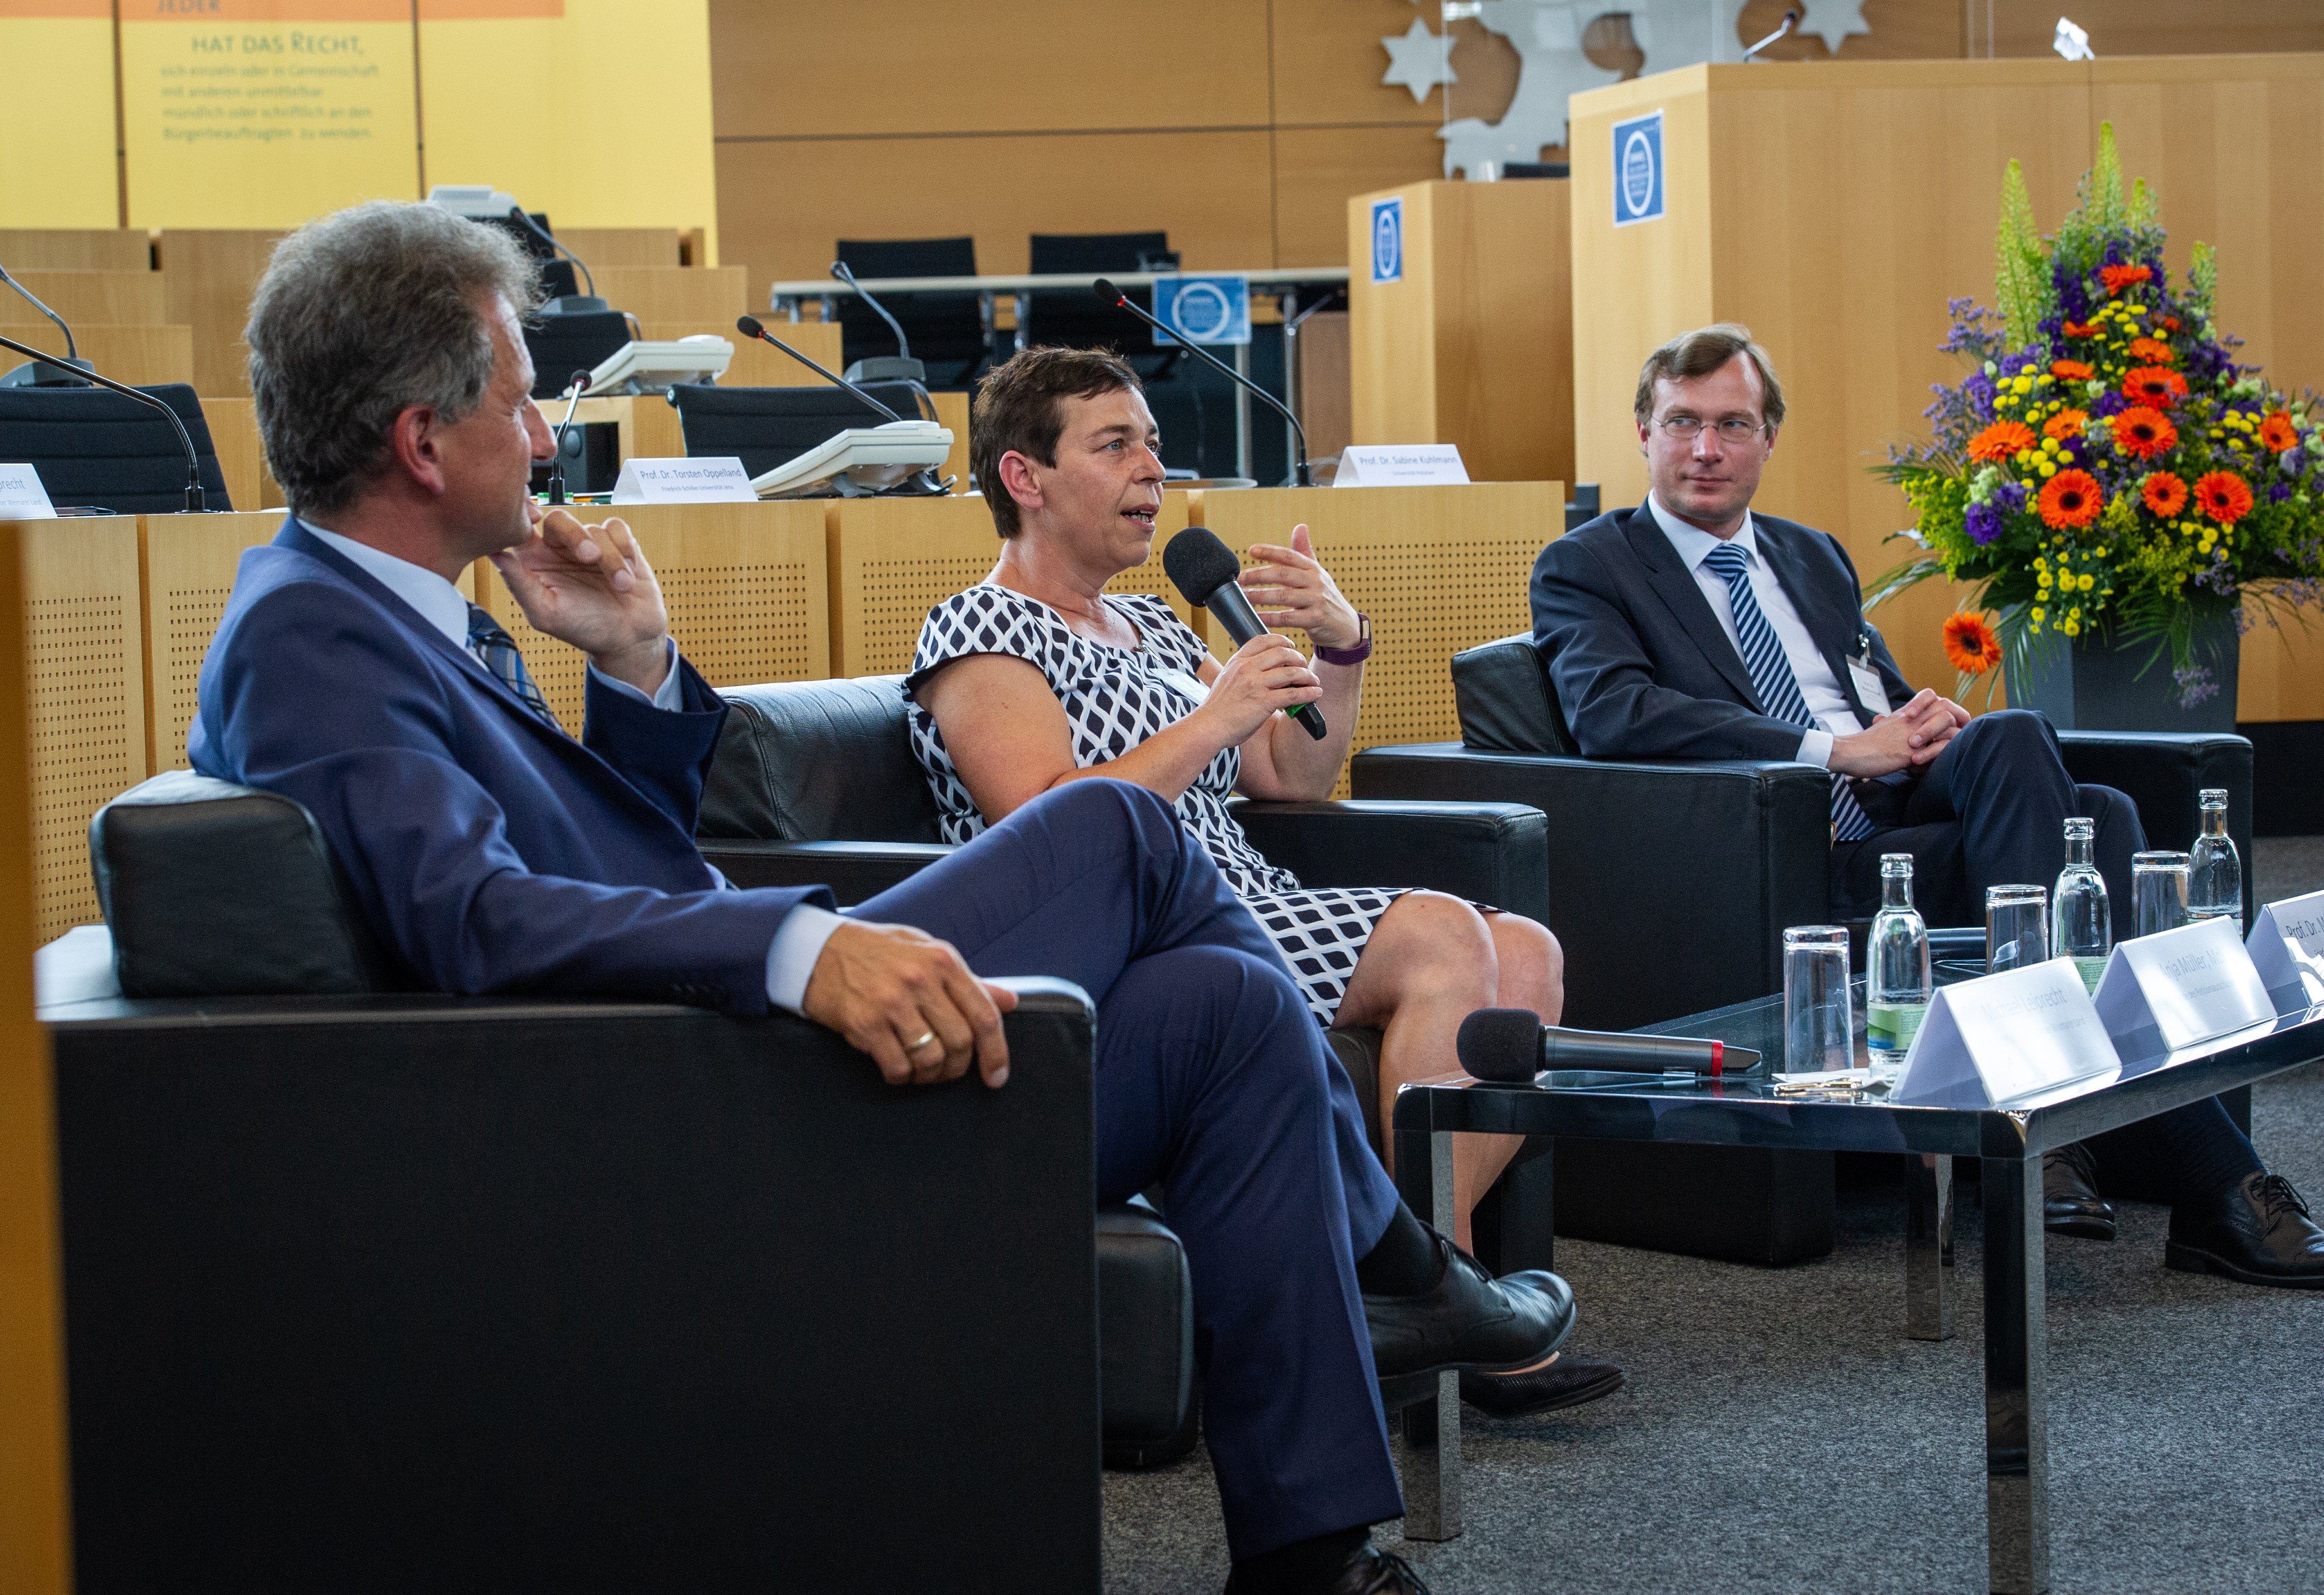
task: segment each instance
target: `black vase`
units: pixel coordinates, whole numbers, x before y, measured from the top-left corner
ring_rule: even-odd
[[[2133,642],[2089,632],[2070,640],[2052,633],[2035,640],[2024,671],[2006,684],[2011,706],[2041,710],[2061,730],[2231,733],[2235,732],[2239,647],[2232,611],[2198,621],[2194,628],[2192,661],[2210,669],[2218,689],[2190,707],[2182,707],[2168,645],[2156,637]]]

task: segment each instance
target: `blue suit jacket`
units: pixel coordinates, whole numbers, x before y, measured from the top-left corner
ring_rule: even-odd
[[[692,841],[703,780],[726,708],[683,659],[683,712],[663,711],[589,680],[583,740],[556,732],[398,596],[291,520],[271,544],[243,554],[233,595],[204,662],[188,754],[198,772],[290,796],[315,815],[374,932],[422,988],[456,993],[523,991],[642,996],[749,1013],[765,1012],[767,951],[782,919],[802,900],[832,907],[825,889],[724,890]]]
[[[1530,585],[1534,633],[1574,741],[1583,756],[1598,758],[1794,760],[1803,728],[1763,714],[1743,659],[1651,511],[1643,505],[1602,515],[1547,546],[1536,559]],[[1806,527],[1754,513],[1756,542],[1862,722],[1874,716],[1858,694],[1846,664],[1867,649],[1892,706],[1900,706],[1914,695],[1878,633],[1862,616],[1859,586],[1852,564],[1837,540]]]

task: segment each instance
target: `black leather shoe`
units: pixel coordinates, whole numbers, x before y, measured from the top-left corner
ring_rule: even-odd
[[[1314,1595],[1430,1595],[1429,1588],[1404,1558],[1381,1551],[1367,1539],[1324,1581],[1314,1586]],[[1224,1590],[1224,1595],[1245,1595],[1242,1584],[1231,1573]]]
[[[1544,1369],[1502,1376],[1465,1371],[1459,1377],[1462,1401],[1497,1419],[1519,1417],[1581,1405],[1613,1393],[1623,1386],[1626,1378],[1620,1367],[1609,1363],[1563,1358]]]
[[[2173,1205],[2164,1260],[2169,1268],[2191,1272],[2213,1272],[2253,1285],[2301,1288],[2324,1288],[2324,1231],[2312,1221],[2308,1205],[2285,1178],[2262,1171],[2247,1176],[2240,1185],[2205,1202]]]
[[[1576,1314],[1571,1289],[1562,1278],[1544,1270],[1523,1271],[1497,1280],[1470,1255],[1436,1235],[1435,1240],[1445,1266],[1438,1284],[1428,1292],[1410,1296],[1364,1295],[1377,1374],[1382,1379],[1454,1369],[1497,1371],[1526,1368],[1554,1352],[1572,1329]]]
[[[2115,1209],[2095,1191],[2095,1159],[2083,1143],[2074,1143],[2045,1153],[2043,1166],[2044,1229],[2051,1233],[2110,1241],[2116,1238]]]

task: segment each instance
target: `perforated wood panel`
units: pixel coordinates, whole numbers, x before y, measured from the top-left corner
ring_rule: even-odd
[[[240,557],[245,549],[270,541],[282,524],[282,512],[254,511],[228,515],[143,517],[140,522],[144,573],[144,643],[150,696],[146,754],[155,770],[188,768],[186,742],[196,712],[198,673],[231,593]]]
[[[140,624],[136,521],[125,518],[112,522],[54,521],[23,529],[23,616],[36,921],[42,941],[101,918],[91,880],[86,838],[88,822],[98,807],[146,775],[143,643]]]
[[[843,677],[908,671],[922,623],[933,604],[985,578],[998,559],[1001,546],[984,501],[977,496],[940,499],[844,501],[832,506],[833,673]],[[1167,493],[1151,554],[1145,564],[1108,582],[1107,592],[1163,594],[1185,614],[1161,568],[1161,552],[1169,537],[1188,523],[1188,493]]]
[[[632,529],[660,585],[673,634],[684,654],[715,687],[823,678],[829,673],[823,507],[810,502],[623,507],[617,512]],[[491,565],[475,567],[482,603],[513,636],[534,679],[562,724],[577,736],[584,726],[586,659],[579,652],[533,630]]]
[[[1307,523],[1318,558],[1355,606],[1371,616],[1378,642],[1365,670],[1362,702],[1351,752],[1382,744],[1456,740],[1460,733],[1448,667],[1453,652],[1530,628],[1527,585],[1533,560],[1563,524],[1563,484],[1526,483],[1340,490],[1268,489],[1204,494],[1203,521],[1239,552],[1258,542],[1286,544],[1294,525]],[[1333,795],[1349,795],[1344,770]]]

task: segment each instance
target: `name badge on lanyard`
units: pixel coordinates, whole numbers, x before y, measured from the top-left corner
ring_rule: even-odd
[[[1875,716],[1889,713],[1890,707],[1879,674],[1869,660],[1871,640],[1868,630],[1859,632],[1859,653],[1847,662],[1858,698],[1868,711]]]

